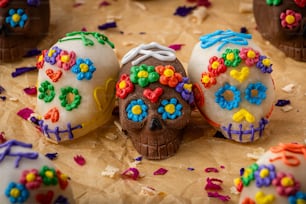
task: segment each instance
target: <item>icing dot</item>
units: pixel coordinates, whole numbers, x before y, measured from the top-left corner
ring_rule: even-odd
[[[256,57],[256,53],[254,51],[250,50],[247,52],[247,57],[250,58],[252,58]]]
[[[203,76],[202,79],[203,84],[204,83],[208,83],[210,81],[210,77],[208,76]]]
[[[53,53],[57,50],[51,49],[48,53],[48,57],[52,57]]]
[[[270,60],[266,58],[267,59],[262,60],[262,64],[267,67],[271,65],[271,64]]]
[[[265,168],[266,169],[262,169],[260,172],[260,177],[263,178],[267,177],[269,174],[269,170]]]
[[[12,16],[12,20],[17,23],[18,22],[19,22],[21,17],[20,16],[19,14],[13,14]]]
[[[60,177],[62,181],[64,181],[68,180],[68,176],[64,174],[61,174]]]
[[[20,190],[17,188],[12,188],[10,191],[10,196],[14,197],[15,198],[19,197],[20,195]]]
[[[293,24],[295,21],[295,17],[292,15],[287,15],[285,19],[285,21],[289,24]]]
[[[125,80],[121,81],[119,84],[119,88],[122,89],[126,88],[127,83],[126,82]]]
[[[69,55],[64,55],[62,56],[61,57],[61,61],[66,63],[69,62],[70,58]]]
[[[140,115],[142,112],[141,106],[140,105],[136,105],[132,107],[132,113],[136,115]]]
[[[234,53],[229,53],[226,55],[226,59],[230,61],[233,61],[235,56],[234,57]]]
[[[52,171],[46,171],[45,174],[48,178],[53,178],[54,175]]]
[[[211,66],[213,69],[217,69],[219,67],[220,63],[218,61],[214,61]]]
[[[137,76],[140,78],[147,78],[148,76],[148,72],[143,70],[142,70],[138,72]]]
[[[191,93],[192,88],[192,84],[184,84],[183,87],[184,89],[190,91]]]
[[[173,104],[167,104],[165,107],[166,112],[169,112],[167,113],[173,114],[175,111],[175,105]]]
[[[289,186],[293,186],[294,185],[294,181],[291,179],[293,178],[285,177],[281,179],[281,182],[282,186],[289,187]]]
[[[166,77],[170,77],[174,75],[174,71],[170,69],[165,69],[164,74]]]
[[[35,174],[33,173],[28,173],[26,176],[26,181],[29,182],[36,180],[35,179]]]
[[[89,67],[88,66],[86,63],[81,63],[79,67],[80,67],[80,71],[84,73],[88,72]]]

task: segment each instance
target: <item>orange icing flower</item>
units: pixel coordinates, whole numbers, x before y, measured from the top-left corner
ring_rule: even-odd
[[[216,82],[216,78],[215,78],[212,73],[203,72],[202,75],[201,81],[205,88],[209,88],[213,85],[215,85],[217,81]]]
[[[176,72],[174,67],[170,65],[167,65],[165,66],[160,65],[155,67],[155,71],[160,74],[160,78],[159,80],[161,84],[170,86],[170,87],[174,88],[178,83],[182,81],[183,78],[181,74]]]

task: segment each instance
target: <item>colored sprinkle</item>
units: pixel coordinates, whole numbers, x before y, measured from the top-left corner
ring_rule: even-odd
[[[82,166],[86,163],[85,159],[82,155],[78,155],[74,157],[74,161],[79,165]]]
[[[138,33],[141,35],[145,35],[147,33],[143,31]]]
[[[99,7],[107,6],[112,5],[107,1],[102,1],[101,3],[100,1]]]
[[[241,27],[240,29],[240,33],[248,33],[248,31],[246,27]]]
[[[221,169],[225,169],[225,166],[223,165],[220,166]]]
[[[26,94],[31,95],[36,95],[37,94],[37,90],[36,87],[28,87],[23,89]]]
[[[0,84],[0,94],[1,94],[5,91],[4,86],[3,88]]]
[[[168,170],[164,168],[160,168],[154,172],[153,175],[163,175],[167,173],[168,171]]]
[[[178,15],[179,16],[184,17],[190,14],[196,7],[194,6],[189,7],[183,6],[179,6],[176,10],[174,14],[174,15]]]
[[[136,161],[142,161],[142,156],[138,156],[140,157],[136,157],[135,160]]]
[[[208,192],[208,197],[212,197],[220,199],[222,201],[226,202],[230,200],[230,197],[226,195],[225,196],[220,194],[217,192]]]
[[[3,102],[4,101],[6,100],[6,96],[0,96],[0,98]]]
[[[223,181],[219,179],[215,178],[209,179],[211,178],[207,178],[206,181],[207,183],[205,187],[205,190],[222,190],[221,183],[222,185]]]
[[[139,172],[137,168],[128,168],[128,169],[124,171],[121,175],[124,177],[122,178],[132,178],[133,180],[137,180],[139,177]]]
[[[83,3],[79,3],[77,2],[73,4],[74,9],[75,8],[80,6],[84,4]]]
[[[106,30],[110,28],[116,28],[117,26],[116,22],[109,22],[98,26],[98,29],[101,30]]]
[[[81,31],[86,32],[87,30],[87,28],[86,27],[82,27]]]
[[[187,170],[192,171],[196,170],[192,167],[188,167]]]
[[[206,173],[214,172],[217,173],[219,172],[217,168],[211,167],[209,167],[204,170]]]
[[[168,47],[176,51],[181,50],[182,46],[184,46],[184,44],[171,44],[173,45],[169,45]]]
[[[240,171],[240,175],[241,177],[244,173],[245,169],[243,168],[241,168]]]
[[[28,57],[37,56],[41,54],[41,50],[35,49],[31,49],[33,50],[29,50],[23,57],[26,57],[24,58]]]
[[[0,144],[2,144],[6,142],[7,141],[5,136],[4,132],[0,132]]]
[[[21,117],[26,120],[30,117],[33,112],[34,114],[34,111],[29,108],[25,108],[20,110],[17,112],[17,115]]]
[[[207,8],[211,6],[211,2],[208,0],[197,0],[197,6],[203,6]]]
[[[57,154],[59,153],[54,152],[56,153],[46,153],[45,156],[51,160],[53,160],[57,158]]]
[[[11,73],[12,77],[16,77],[25,73],[28,72],[35,70],[36,70],[38,69],[34,66],[32,67],[23,67],[17,68],[14,70],[16,71]]]
[[[290,104],[290,100],[287,100],[279,99],[275,105],[278,106],[283,107],[281,106],[289,105]]]

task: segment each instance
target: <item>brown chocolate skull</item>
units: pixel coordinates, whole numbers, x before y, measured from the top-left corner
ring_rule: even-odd
[[[50,11],[49,6],[49,0],[4,0],[0,2],[0,62],[10,62],[15,61],[19,59],[23,56],[30,50],[36,48],[36,46],[41,39],[43,37],[47,35],[49,24]]]
[[[154,55],[148,56],[135,65],[132,64],[134,60],[139,59],[144,56],[149,52],[160,51],[160,47],[157,43],[158,49],[150,47],[141,55],[141,51],[130,60],[123,64],[120,74],[120,78],[116,86],[117,90],[116,94],[119,98],[119,106],[120,122],[123,128],[131,138],[133,145],[139,153],[148,159],[164,159],[174,155],[177,151],[180,145],[181,140],[184,127],[187,125],[190,119],[191,110],[190,105],[193,101],[193,96],[191,91],[185,90],[181,92],[177,90],[176,86],[183,85],[192,87],[188,82],[185,71],[182,65],[176,57],[170,61],[166,61],[154,58]],[[180,80],[170,86],[170,82],[167,84],[163,84],[159,81],[166,75],[169,76],[175,76]],[[187,93],[188,97],[182,97],[183,93]],[[143,77],[143,81],[150,80],[147,84],[142,82]],[[155,42],[148,45],[156,46]]]
[[[270,41],[273,45],[277,47],[284,52],[287,56],[299,61],[306,61],[306,0],[282,0],[284,1],[276,0],[253,0],[253,10],[258,29],[264,38]]]

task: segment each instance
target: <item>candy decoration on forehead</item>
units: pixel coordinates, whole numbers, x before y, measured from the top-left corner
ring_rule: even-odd
[[[147,58],[152,57],[157,59],[161,61],[174,61],[176,58],[175,51],[172,49],[161,45],[154,42],[153,42],[149,44],[143,44],[129,51],[123,58],[121,62],[123,65],[125,64],[136,57],[137,55],[141,54],[142,56],[132,61],[132,65],[137,65]],[[157,50],[151,50],[155,48],[159,49]]]

